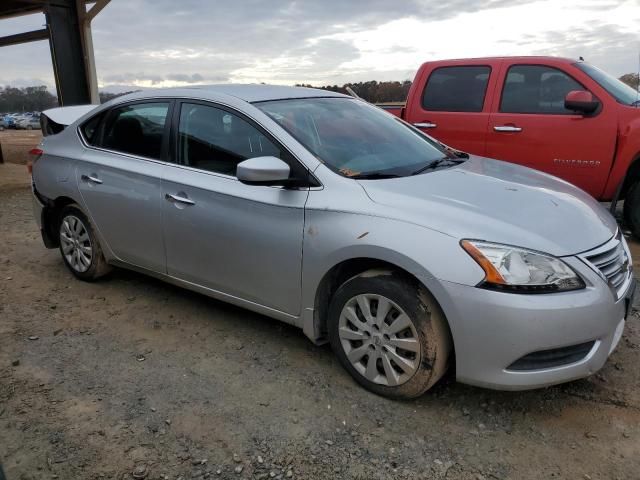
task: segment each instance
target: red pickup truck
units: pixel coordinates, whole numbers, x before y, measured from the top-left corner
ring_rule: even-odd
[[[588,63],[569,59],[548,57],[502,57],[438,61],[424,63],[417,73],[404,107],[390,107],[386,109],[444,143],[457,149],[477,155],[509,161],[547,172],[577,185],[601,201],[614,201],[625,199],[624,220],[636,235],[640,237],[640,107],[640,97],[637,91]]]

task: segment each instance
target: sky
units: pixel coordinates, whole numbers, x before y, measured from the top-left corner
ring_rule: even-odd
[[[585,59],[617,76],[640,70],[640,0],[295,0],[112,0],[93,22],[93,36],[99,86],[105,91],[117,91],[139,87],[156,87],[220,83],[238,83],[311,84],[315,86],[371,80],[411,80],[422,62],[440,59],[506,55],[554,55]],[[55,89],[47,41],[0,48],[0,85],[25,86],[43,84]],[[0,21],[0,36],[41,28],[45,16],[38,14]]]

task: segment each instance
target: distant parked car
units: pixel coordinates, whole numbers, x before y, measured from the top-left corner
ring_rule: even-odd
[[[172,89],[126,95],[96,108],[67,107],[42,113],[56,123],[70,125],[58,134],[47,136],[33,152],[34,207],[46,247],[59,249],[64,263],[79,280],[92,281],[106,274],[113,264],[136,270],[299,326],[316,343],[330,342],[342,365],[361,385],[379,394],[403,399],[421,395],[441,377],[454,356],[458,381],[498,389],[535,388],[585,377],[599,370],[621,339],[635,288],[630,251],[611,214],[588,194],[562,180],[525,167],[451,151],[407,123],[357,99],[321,90],[260,85],[230,85],[196,89]]]
[[[40,114],[27,116],[22,118],[16,122],[16,128],[19,129],[31,130],[34,129],[41,129],[40,120]]]
[[[14,116],[10,115],[6,115],[2,118],[3,122],[4,128],[8,129],[12,129],[16,128],[16,122]]]

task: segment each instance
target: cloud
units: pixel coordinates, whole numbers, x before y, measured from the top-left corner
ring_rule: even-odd
[[[453,51],[467,53],[485,36],[486,22],[479,21],[464,29],[459,26],[459,19],[488,16],[497,19],[508,9],[548,9],[548,0],[404,0],[400,2],[385,0],[238,0],[234,1],[170,0],[113,0],[93,21],[93,38],[99,82],[104,85],[162,86],[176,84],[220,83],[224,82],[337,83],[375,78],[379,80],[411,78],[418,65],[429,58],[446,58]],[[597,58],[602,66],[612,70],[623,69],[621,51],[627,51],[634,42],[630,33],[611,21],[596,25],[572,25],[567,21],[561,29],[546,31],[543,22],[527,19],[519,30],[521,34],[511,40],[514,45],[521,43],[530,51]],[[52,87],[53,77],[47,42],[0,49],[1,74],[5,81],[21,78],[42,78]],[[563,0],[563,14],[572,19],[571,11],[589,12],[596,19],[621,6],[634,4],[639,0]],[[408,20],[423,26],[418,36],[401,31],[372,43],[356,41],[357,35],[375,31],[393,23]],[[42,23],[42,15],[13,18],[10,23],[0,22],[1,36],[7,24],[11,33],[33,29]],[[444,34],[433,35],[433,26],[437,25]]]
[[[446,2],[415,0],[392,2],[385,0],[327,0],[273,1],[249,0],[230,2],[203,2],[199,0],[129,0],[125,2],[112,2],[96,19],[94,25],[94,41],[99,71],[113,71],[135,62],[137,68],[165,75],[176,69],[198,71],[204,76],[243,81],[295,82],[335,78],[341,75],[340,66],[357,58],[359,51],[351,41],[327,38],[336,34],[368,30],[400,18],[439,20],[454,17],[462,12],[470,12],[507,5],[526,3],[531,0],[453,0]],[[409,47],[404,46],[403,52],[408,53]],[[136,26],[130,25],[134,17]]]
[[[533,55],[551,55],[568,57],[577,59],[582,56],[590,63],[598,65],[607,65],[608,70],[624,72],[630,69],[629,54],[637,58],[640,41],[640,37],[637,32],[632,32],[622,29],[616,25],[597,22],[591,25],[573,28],[566,31],[559,31],[545,32],[528,40],[531,44],[545,45],[545,47],[533,50]],[[632,66],[637,69],[637,64]]]
[[[204,77],[199,73],[195,73],[190,75],[186,74],[170,74],[165,77],[168,80],[186,83],[200,83],[204,81]]]

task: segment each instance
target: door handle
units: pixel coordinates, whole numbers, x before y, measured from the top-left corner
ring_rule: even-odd
[[[195,202],[191,200],[188,198],[181,196],[167,193],[166,195],[165,193],[165,199],[169,201],[174,201],[188,205],[195,205]]]
[[[96,184],[101,184],[104,182],[98,178],[94,175],[81,175],[81,179],[84,181],[89,182]]]
[[[494,131],[499,132],[521,132],[523,128],[511,125],[504,125],[502,126],[494,126]]]
[[[420,128],[436,128],[437,126],[437,124],[430,122],[420,122],[416,123],[413,123],[414,126]]]

